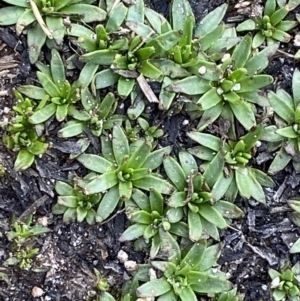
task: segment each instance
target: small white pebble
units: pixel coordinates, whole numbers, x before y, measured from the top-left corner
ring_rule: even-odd
[[[125,251],[121,250],[120,250],[117,255],[118,260],[122,263],[124,263],[128,261],[128,255]]]
[[[126,261],[124,264],[124,268],[125,267],[127,271],[136,271],[138,268],[138,263],[137,265],[136,261],[129,260],[130,261]]]
[[[40,288],[35,286],[35,287],[32,288],[32,295],[34,298],[41,297],[45,292]]]

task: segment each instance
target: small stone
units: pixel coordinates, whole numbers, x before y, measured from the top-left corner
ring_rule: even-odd
[[[125,251],[121,250],[120,250],[117,255],[118,260],[122,263],[124,263],[128,261],[128,255]]]
[[[124,268],[125,266],[126,270],[131,271],[136,271],[138,268],[138,263],[137,265],[136,261],[128,260],[130,261],[126,261],[124,264]]]
[[[45,216],[43,217],[38,218],[37,222],[39,222],[37,223],[45,227],[48,225],[48,218]]]
[[[32,288],[32,295],[34,298],[41,297],[45,292],[40,288],[35,286],[35,287]]]

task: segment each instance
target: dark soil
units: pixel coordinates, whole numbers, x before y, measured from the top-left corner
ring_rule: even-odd
[[[0,162],[7,170],[5,177],[0,178],[0,271],[8,275],[9,282],[0,281],[0,301],[29,301],[33,300],[62,301],[82,301],[95,294],[95,275],[92,269],[96,268],[108,279],[113,291],[117,292],[129,277],[123,266],[117,259],[117,252],[122,249],[129,254],[129,258],[138,262],[143,262],[147,256],[143,253],[135,252],[131,244],[121,245],[118,240],[126,225],[125,215],[121,212],[105,224],[90,226],[85,223],[65,225],[60,216],[54,216],[50,210],[56,202],[56,197],[53,189],[55,180],[65,180],[70,171],[82,174],[81,168],[77,162],[68,160],[68,155],[76,150],[76,141],[62,141],[56,138],[56,123],[49,121],[48,126],[48,140],[53,143],[52,148],[30,168],[24,172],[20,173],[13,170],[15,154],[7,150],[0,141]],[[237,285],[240,292],[245,294],[245,301],[271,300],[269,293],[270,280],[267,273],[269,267],[277,268],[288,259],[293,263],[300,261],[300,255],[289,255],[289,247],[300,234],[300,230],[289,221],[286,200],[298,194],[300,178],[290,167],[275,176],[276,189],[267,189],[267,204],[263,205],[250,201],[238,200],[237,204],[246,212],[244,218],[235,222],[225,231],[221,232],[221,241],[225,244],[219,263],[224,271],[231,276],[230,280]],[[0,97],[0,122],[5,121],[14,102],[11,89],[17,85],[35,81],[35,76],[29,61],[24,37],[17,37],[12,28],[0,28],[0,91],[8,91],[8,95]],[[38,237],[34,243],[41,249],[39,255],[35,258],[32,271],[24,271],[17,267],[4,267],[3,263],[13,251],[13,244],[6,239],[6,233],[11,227],[11,218],[14,214],[22,220],[35,211],[36,223],[45,223],[52,231]],[[159,142],[163,145],[174,145],[175,152],[184,144],[188,143],[185,133],[192,125],[182,126],[182,122],[188,117],[181,114],[167,117],[164,122],[164,130],[170,134]],[[273,59],[267,71],[276,78],[274,88],[278,85],[290,90],[292,74],[295,62],[285,55]],[[223,0],[191,0],[197,21],[210,11],[223,3]],[[271,159],[263,144],[258,150],[255,165],[266,171]],[[145,1],[150,7],[167,16],[169,12],[170,1],[165,0]],[[150,122],[162,117],[160,111],[155,107],[149,107]],[[41,298],[33,298],[32,290],[35,286],[45,291]],[[297,52],[291,42],[281,50],[287,53]],[[95,138],[90,151],[99,151],[99,142]],[[226,19],[236,15],[233,7]]]

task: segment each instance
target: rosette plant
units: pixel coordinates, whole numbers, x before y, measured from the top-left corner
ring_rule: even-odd
[[[279,42],[288,43],[292,37],[287,32],[293,28],[297,26],[298,22],[291,20],[284,20],[284,19],[290,11],[296,8],[300,4],[300,0],[291,0],[287,2],[286,0],[267,0],[264,7],[263,16],[259,17],[250,18],[238,25],[236,29],[238,31],[254,31],[256,32],[253,39],[252,46],[253,48],[257,48],[265,42],[269,45]]]
[[[257,142],[262,134],[263,129],[262,125],[259,125],[237,141],[230,140],[226,142],[215,136],[208,134],[194,131],[187,133],[189,137],[201,145],[188,149],[190,153],[207,162],[202,165],[204,171],[203,175],[206,182],[212,189],[211,194],[213,199],[219,199],[224,196],[227,199],[233,202],[238,194],[247,199],[252,198],[259,202],[265,202],[265,195],[262,186],[269,187],[274,187],[274,182],[266,174],[258,169],[248,166],[255,150],[255,146]]]
[[[273,291],[272,295],[275,301],[285,300],[287,299],[293,301],[299,301],[300,287],[300,279],[299,281],[300,273],[300,265],[298,261],[291,269],[286,267],[285,267],[279,272],[273,269],[269,269],[268,273],[272,280],[271,286],[271,290]]]
[[[18,153],[14,166],[15,170],[24,170],[28,168],[33,164],[35,157],[41,155],[47,151],[49,144],[44,142],[44,138],[41,133],[43,132],[44,126],[39,124],[35,126],[29,122],[30,116],[40,109],[40,106],[36,106],[33,101],[28,98],[24,98],[18,91],[14,90],[15,97],[19,100],[17,106],[13,106],[13,116],[9,122],[5,129],[5,133],[2,138],[4,143],[6,147]]]
[[[236,206],[232,203],[220,200],[214,200],[209,187],[205,181],[204,177],[198,172],[197,173],[198,167],[196,161],[192,155],[182,150],[179,154],[179,160],[180,164],[170,156],[166,156],[163,161],[164,168],[169,178],[177,189],[170,197],[166,203],[173,209],[169,215],[183,216],[184,211],[187,215],[189,234],[189,238],[193,241],[198,241],[204,233],[218,240],[219,238],[218,228],[222,229],[227,227],[227,219],[238,218],[242,216],[243,212]]]
[[[96,0],[27,0],[4,0],[4,2],[13,5],[0,9],[0,26],[16,24],[16,28],[17,34],[21,34],[25,28],[28,29],[27,34],[27,41],[29,49],[29,58],[31,63],[34,64],[38,59],[42,47],[48,37],[48,41],[53,39],[57,45],[61,45],[66,32],[66,27],[64,19],[67,15],[73,21],[77,21],[81,20],[86,23],[106,20],[106,12],[95,5],[89,5]],[[73,26],[72,22],[69,26]],[[51,44],[50,45],[55,46],[55,44]]]
[[[294,169],[298,172],[300,172],[300,93],[299,85],[300,81],[300,73],[298,69],[295,69],[292,80],[292,96],[287,93],[286,91],[281,88],[277,89],[276,93],[270,91],[268,94],[269,101],[277,116],[276,116],[275,121],[276,125],[272,125],[265,128],[262,140],[269,141],[269,150],[274,150],[279,149],[275,157],[270,166],[268,171],[270,174],[274,174],[285,168],[290,161],[292,161]]]
[[[256,123],[254,105],[267,106],[268,102],[266,98],[259,89],[263,88],[269,85],[273,82],[273,78],[269,75],[261,74],[256,74],[261,72],[268,66],[269,58],[277,49],[278,45],[271,46],[252,56],[251,47],[252,39],[250,35],[246,35],[234,49],[232,54],[227,53],[219,63],[204,58],[186,69],[194,75],[174,82],[167,86],[166,90],[193,96],[192,100],[199,108],[203,113],[202,117],[198,126],[199,130],[202,130],[217,119],[220,116],[230,121],[232,129],[231,139],[235,139],[234,122],[236,118],[245,129],[250,130]]]
[[[220,254],[221,244],[214,245],[207,247],[207,241],[201,240],[181,250],[175,239],[167,232],[162,232],[165,230],[161,229],[163,240],[164,250],[168,255],[168,261],[152,261],[151,264],[154,268],[162,272],[163,276],[157,279],[151,280],[140,286],[137,290],[137,296],[143,298],[153,298],[158,297],[158,300],[197,300],[197,294],[209,294],[229,291],[231,288],[231,284],[226,278],[225,274],[212,268],[215,264]]]
[[[86,128],[89,128],[94,135],[99,137],[102,134],[103,130],[111,129],[115,123],[121,125],[123,117],[119,115],[113,115],[116,109],[117,105],[117,101],[113,93],[109,92],[103,99],[102,102],[98,96],[84,97],[81,100],[84,110],[78,110],[74,105],[70,105],[68,109],[68,114],[75,119],[67,122],[58,132],[58,136],[65,138],[76,136],[82,134]]]
[[[96,214],[94,207],[100,202],[101,198],[101,194],[97,193],[89,195],[85,195],[82,189],[75,184],[76,180],[72,182],[72,186],[65,182],[57,181],[55,185],[55,189],[58,194],[57,204],[54,205],[52,209],[53,214],[63,214],[63,221],[66,223],[77,220],[77,222],[81,222],[85,219],[89,225],[93,224],[95,222]]]
[[[161,247],[161,239],[159,229],[161,228],[169,232],[174,235],[188,237],[187,230],[187,225],[180,221],[183,215],[177,215],[174,213],[171,217],[171,213],[167,214],[167,209],[164,204],[164,197],[154,189],[151,189],[149,197],[144,193],[138,189],[134,189],[131,198],[125,203],[127,215],[132,225],[128,227],[119,239],[122,242],[129,241],[143,237],[145,241],[151,245],[149,254],[152,259],[156,257]]]
[[[148,141],[141,139],[134,142],[129,145],[128,139],[122,129],[119,125],[114,125],[112,132],[112,139],[110,140],[103,136],[101,140],[102,146],[102,156],[91,154],[82,154],[76,159],[92,172],[86,176],[83,180],[78,182],[78,185],[84,189],[85,194],[92,194],[106,191],[105,195],[109,194],[109,198],[111,201],[111,207],[105,210],[111,209],[112,212],[120,200],[128,200],[132,194],[133,188],[139,188],[145,190],[155,189],[158,193],[169,194],[175,189],[172,184],[162,178],[159,174],[154,172],[157,167],[161,165],[164,155],[170,153],[171,147],[166,147],[152,152],[152,144]],[[98,209],[98,210],[101,215],[101,209]],[[100,207],[102,206],[103,202],[101,202]]]

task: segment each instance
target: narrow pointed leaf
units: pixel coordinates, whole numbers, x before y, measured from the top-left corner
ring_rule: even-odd
[[[124,161],[124,157],[129,155],[129,147],[128,140],[124,132],[119,125],[115,125],[113,129],[113,137],[112,144],[114,156],[118,165],[120,166],[123,162]]]
[[[143,235],[145,230],[147,227],[147,225],[143,224],[135,224],[133,225],[132,225],[128,228],[125,231],[121,236],[119,239],[120,242],[122,242],[134,240],[138,238]]]
[[[21,149],[18,153],[14,166],[15,170],[19,171],[20,170],[24,170],[28,168],[33,164],[35,157],[35,156],[26,149]]]
[[[171,285],[163,276],[163,278],[152,280],[144,284],[138,288],[136,293],[138,297],[155,297],[160,296],[166,293],[171,290]]]
[[[50,104],[39,110],[32,115],[29,119],[30,123],[34,124],[38,124],[42,123],[47,120],[52,116],[54,115],[56,111],[57,105],[53,103],[50,103]]]
[[[134,187],[135,187],[149,191],[152,188],[163,194],[171,194],[174,190],[175,188],[167,181],[157,176],[153,175],[149,175],[139,180],[133,181],[133,183]]]
[[[184,190],[186,186],[186,176],[183,170],[176,160],[169,156],[166,156],[163,161],[164,168],[169,178],[175,186],[179,191],[184,191]]]
[[[109,171],[113,171],[114,169],[115,168],[113,163],[109,161],[104,158],[97,155],[91,154],[83,154],[76,158],[82,164],[88,169],[99,173],[105,173]]]

